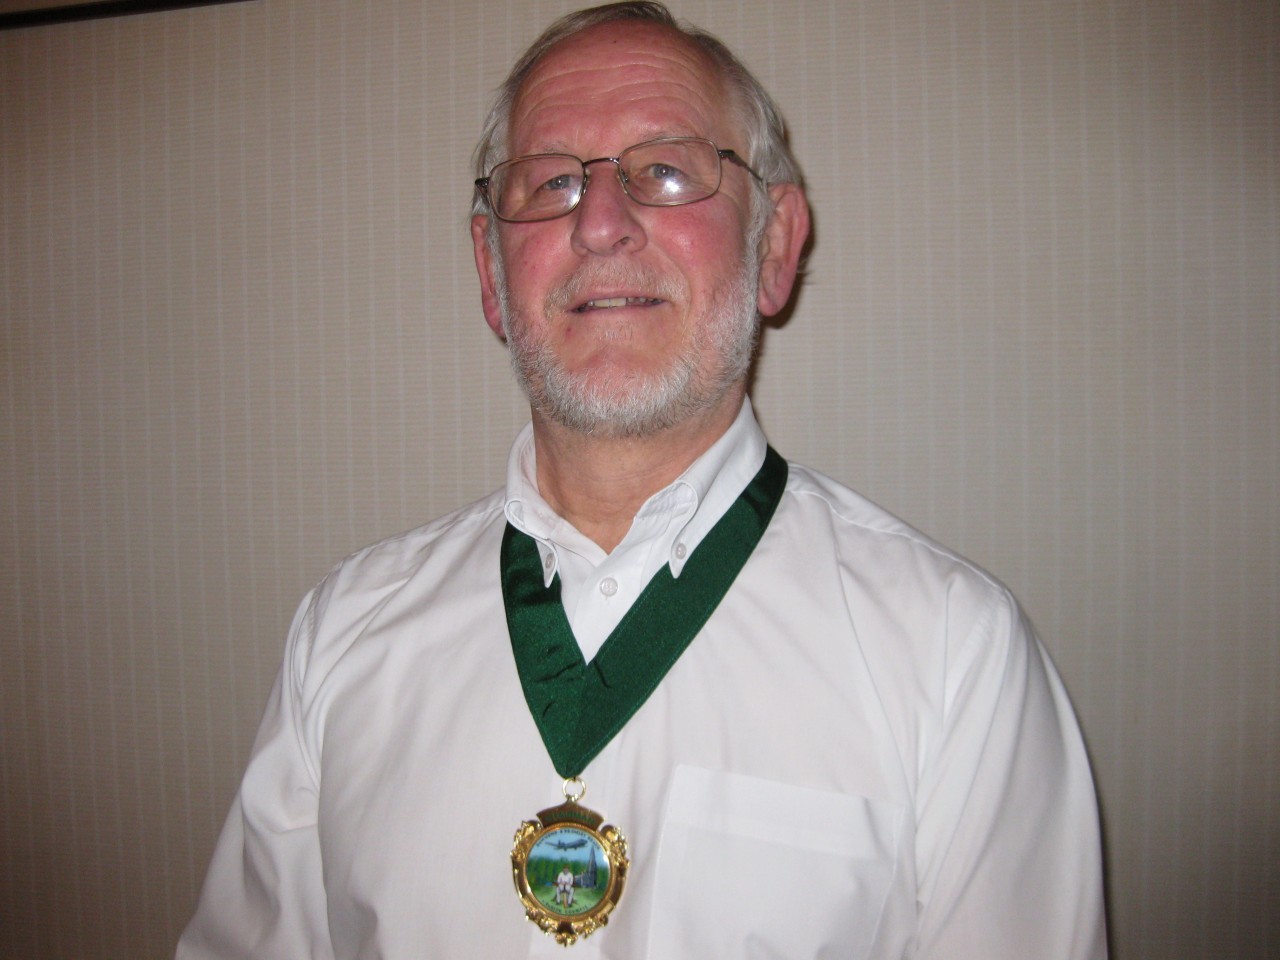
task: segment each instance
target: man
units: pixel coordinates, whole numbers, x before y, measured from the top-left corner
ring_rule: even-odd
[[[556,892],[555,898],[558,904],[564,907],[572,906],[573,901],[574,877],[569,865],[565,864],[555,880]]]
[[[562,948],[526,920],[509,872],[513,830],[565,796],[572,816],[589,786],[592,806],[625,834],[628,860],[610,874],[626,884],[604,926],[570,947],[579,957],[656,958],[840,957],[951,960],[1072,960],[1105,956],[1096,805],[1085,753],[1061,683],[1009,594],[985,574],[834,482],[769,452],[744,391],[758,320],[787,304],[810,220],[798,172],[769,97],[716,40],[679,29],[660,5],[635,3],[587,11],[558,21],[514,68],[477,149],[479,181],[472,231],[486,320],[508,342],[533,418],[512,449],[505,489],[444,519],[354,554],[305,599],[290,634],[284,665],[192,923],[178,948],[179,958],[504,958],[560,955]],[[437,861],[465,865],[467,902],[452,897],[459,875],[431,870]]]

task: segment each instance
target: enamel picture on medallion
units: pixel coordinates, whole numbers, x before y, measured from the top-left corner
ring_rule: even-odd
[[[526,821],[516,835],[512,856],[513,878],[528,918],[563,944],[570,944],[604,926],[621,895],[629,865],[624,837],[611,825],[600,826],[600,815],[572,803],[540,813],[540,820]]]
[[[550,912],[569,917],[582,915],[597,905],[608,887],[609,873],[608,859],[603,847],[593,835],[577,827],[565,826],[548,831],[535,842],[530,850],[526,871],[530,892]]]

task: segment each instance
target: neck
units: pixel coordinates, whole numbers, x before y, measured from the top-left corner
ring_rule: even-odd
[[[538,485],[541,495],[556,512],[607,552],[611,552],[628,532],[637,511],[648,498],[671,483],[723,435],[737,416],[745,390],[738,390],[707,412],[655,434],[641,437],[605,437],[585,435],[565,428],[534,413],[533,420]]]

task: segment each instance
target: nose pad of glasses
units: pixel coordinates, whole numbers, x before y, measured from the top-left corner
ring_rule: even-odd
[[[617,158],[601,158],[597,160],[589,161],[583,164],[583,172],[581,190],[579,196],[579,203],[585,195],[592,180],[592,174],[589,168],[589,164],[606,161],[610,162],[624,193],[627,197],[631,196],[628,186],[630,181],[624,168]]]

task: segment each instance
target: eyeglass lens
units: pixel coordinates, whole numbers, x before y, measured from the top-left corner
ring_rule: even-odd
[[[624,189],[633,200],[643,205],[664,206],[694,202],[712,196],[719,187],[721,175],[720,158],[714,143],[697,139],[669,139],[648,142],[628,148],[618,158]],[[580,201],[584,187],[584,163],[577,158],[567,155],[539,155],[509,161],[496,167],[490,177],[488,192],[494,211],[503,219],[521,221],[549,219],[568,213]]]

